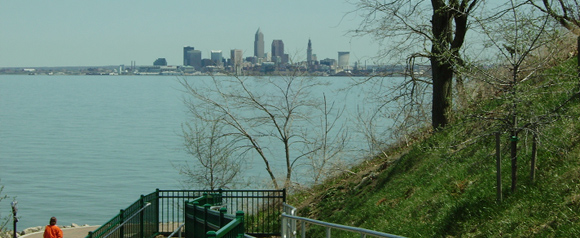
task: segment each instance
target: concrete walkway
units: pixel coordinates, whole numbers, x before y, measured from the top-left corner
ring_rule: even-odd
[[[83,238],[87,236],[88,232],[96,230],[99,226],[82,226],[84,227],[63,228],[62,227],[63,233],[63,238]],[[41,231],[25,235],[18,237],[21,238],[43,238],[44,231],[44,227]]]

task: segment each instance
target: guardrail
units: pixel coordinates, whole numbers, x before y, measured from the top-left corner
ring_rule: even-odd
[[[296,237],[306,238],[306,223],[312,224],[324,227],[326,227],[326,238],[331,238],[331,230],[336,229],[359,234],[361,238],[365,238],[367,236],[386,238],[402,238],[402,236],[399,236],[381,232],[379,232],[362,228],[353,227],[337,224],[320,221],[303,217],[296,216],[296,209],[290,205],[284,203],[284,212],[281,217],[282,222],[282,238],[298,238]],[[297,221],[300,221],[300,225],[301,231],[300,236],[298,236],[297,231]]]

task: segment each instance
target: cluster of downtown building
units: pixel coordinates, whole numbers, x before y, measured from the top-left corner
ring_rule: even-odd
[[[258,29],[255,35],[253,56],[244,57],[244,50],[236,49],[229,50],[229,58],[224,57],[224,52],[220,50],[211,50],[209,58],[202,58],[202,51],[198,50],[191,46],[185,46],[183,49],[183,66],[168,66],[167,62],[165,58],[159,58],[153,62],[153,66],[143,66],[138,68],[135,73],[140,74],[184,74],[188,75],[203,74],[218,74],[223,73],[241,75],[250,75],[279,73],[300,71],[313,73],[321,75],[334,75],[342,73],[349,73],[352,69],[349,65],[350,52],[338,52],[338,60],[326,58],[322,60],[318,60],[316,54],[313,54],[311,39],[308,40],[306,61],[294,61],[284,50],[284,44],[282,40],[278,39],[273,40],[271,44],[271,51],[266,53],[263,33]]]

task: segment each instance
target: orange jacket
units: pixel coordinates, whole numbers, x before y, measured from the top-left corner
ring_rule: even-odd
[[[63,238],[63,233],[61,229],[58,226],[54,225],[47,225],[45,228],[44,234],[44,238]]]

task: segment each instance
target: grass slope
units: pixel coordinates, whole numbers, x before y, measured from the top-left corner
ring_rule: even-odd
[[[531,134],[520,134],[518,161],[518,187],[515,193],[510,192],[510,174],[509,139],[507,134],[502,135],[502,166],[503,202],[496,201],[496,180],[495,139],[492,133],[492,122],[473,120],[458,120],[444,130],[419,138],[411,145],[392,146],[384,155],[367,161],[351,169],[354,173],[344,173],[308,190],[293,195],[288,201],[299,208],[299,215],[329,222],[370,229],[408,237],[577,237],[580,233],[580,114],[580,104],[575,100],[561,110],[557,121],[543,126],[539,129],[541,133],[535,182],[530,181]],[[523,109],[535,113],[555,107],[568,99],[564,94],[536,91],[531,102]],[[308,237],[323,237],[323,229],[310,229]],[[568,90],[577,85],[577,78],[557,78],[558,81],[570,81]],[[498,101],[491,100],[482,103],[481,107],[493,107]],[[344,234],[333,231],[333,237],[354,237],[354,234]],[[569,61],[567,65],[574,65],[577,61]],[[544,90],[531,88],[526,90]]]

